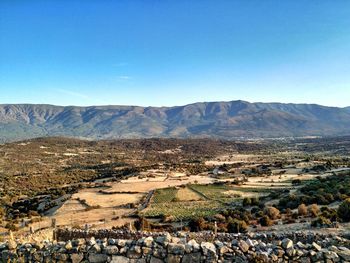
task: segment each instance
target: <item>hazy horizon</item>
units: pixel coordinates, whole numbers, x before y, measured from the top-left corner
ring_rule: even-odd
[[[236,100],[232,100],[210,101],[196,101],[184,104],[168,105],[163,105],[159,106],[153,105],[147,105],[125,104],[102,104],[80,105],[76,105],[72,104],[64,105],[60,104],[40,103],[25,103],[27,102],[21,103],[0,103],[0,105],[45,105],[61,107],[98,107],[119,106],[144,107],[152,107],[159,108],[166,107],[164,108],[179,107],[193,104],[202,103],[226,103],[240,101],[255,104],[253,103],[274,104],[285,104],[306,105],[318,105],[328,107],[345,108],[349,108],[350,106],[338,106],[326,105],[315,103],[309,102],[311,103],[299,103],[289,102],[267,101],[266,102],[260,101],[254,101],[242,100],[238,99]]]

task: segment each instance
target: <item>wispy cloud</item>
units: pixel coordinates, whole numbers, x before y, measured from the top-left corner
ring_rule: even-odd
[[[77,92],[69,90],[63,89],[54,89],[57,91],[64,94],[69,95],[80,98],[85,99],[90,99],[90,97],[84,94]]]
[[[117,76],[118,79],[123,80],[130,80],[131,78],[131,76],[125,75],[124,75]]]

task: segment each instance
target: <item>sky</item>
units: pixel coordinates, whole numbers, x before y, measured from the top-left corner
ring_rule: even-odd
[[[0,0],[0,104],[11,103],[39,103],[61,105],[117,105],[172,106],[204,101],[219,101],[246,100],[252,102],[315,103],[330,106],[350,106],[350,0],[287,0],[281,1],[255,0],[153,0],[57,0]]]

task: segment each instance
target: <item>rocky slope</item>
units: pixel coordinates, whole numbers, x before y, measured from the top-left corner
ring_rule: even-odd
[[[76,107],[71,105],[67,107],[47,105],[31,105],[27,104],[13,105],[0,105],[0,141],[6,141],[17,140],[43,136],[68,136],[93,139],[163,137],[178,137],[182,138],[191,137],[239,138],[276,137],[327,135],[341,135],[350,134],[350,108],[344,108],[328,107],[312,104],[253,103],[242,101],[232,101],[230,102],[208,102],[172,107],[107,106]]]

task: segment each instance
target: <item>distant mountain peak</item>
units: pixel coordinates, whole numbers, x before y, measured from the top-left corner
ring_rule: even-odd
[[[65,106],[58,106],[42,104],[6,104],[0,105],[0,141],[7,141],[25,139],[42,136],[63,136],[96,139],[166,137],[209,137],[229,139],[238,138],[311,136],[336,135],[350,134],[350,107],[342,108],[321,106],[316,104],[252,103],[245,101],[239,100],[225,102],[200,102],[182,106],[168,107],[108,106],[91,106],[87,107]]]

